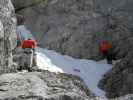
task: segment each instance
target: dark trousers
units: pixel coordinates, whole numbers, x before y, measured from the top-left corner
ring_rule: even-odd
[[[105,56],[104,54],[104,58],[106,58],[108,64],[112,64],[112,60],[115,60],[115,54],[112,53],[114,52],[109,51]]]
[[[111,56],[112,55],[108,55],[106,56],[107,62],[108,64],[112,64],[112,60],[113,60]]]
[[[30,48],[21,49],[23,50],[21,57],[21,60],[19,64],[20,66],[21,67],[17,70],[25,70],[23,69],[30,71],[32,71],[32,69],[35,65],[36,67],[37,62],[36,64],[36,58],[35,49]]]

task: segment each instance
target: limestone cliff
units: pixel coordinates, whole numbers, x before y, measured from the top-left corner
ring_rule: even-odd
[[[6,72],[10,70],[8,69],[12,69],[13,62],[12,61],[12,50],[15,48],[16,44],[16,22],[14,8],[10,0],[0,0],[0,72]]]

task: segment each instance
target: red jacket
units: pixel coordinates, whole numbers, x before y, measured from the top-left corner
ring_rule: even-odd
[[[112,48],[112,44],[108,42],[102,42],[100,45],[100,51],[103,55],[107,55],[108,53]]]
[[[24,49],[27,48],[36,48],[36,46],[37,46],[35,41],[33,40],[24,40],[22,43],[21,47]]]

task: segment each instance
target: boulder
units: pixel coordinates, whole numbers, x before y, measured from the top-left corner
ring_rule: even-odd
[[[21,73],[18,73],[4,74],[0,76],[0,99],[3,100],[87,100],[90,98],[94,97],[94,96],[87,88],[83,81],[79,78],[78,77],[64,74],[59,74],[51,73],[47,71],[44,71],[42,72]]]

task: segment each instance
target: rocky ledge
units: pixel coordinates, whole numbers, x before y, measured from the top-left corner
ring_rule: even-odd
[[[51,73],[47,71],[42,71],[44,72],[34,72],[26,73],[28,72],[22,73],[16,73],[4,74],[0,76],[0,100],[89,100],[87,99],[93,97],[93,95],[87,88],[83,81],[79,78],[75,76],[70,75],[60,74]]]

